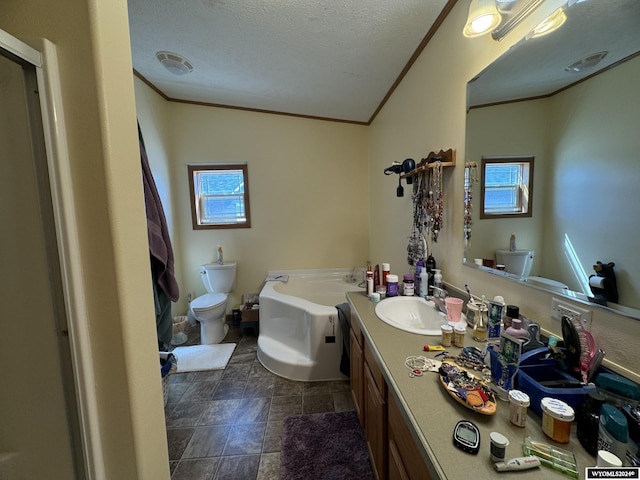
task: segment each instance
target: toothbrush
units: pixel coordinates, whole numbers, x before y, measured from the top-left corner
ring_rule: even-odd
[[[468,294],[469,298],[469,299],[468,303],[473,304],[475,304],[474,300],[471,294],[470,288],[467,283],[466,285],[465,283],[465,288]]]

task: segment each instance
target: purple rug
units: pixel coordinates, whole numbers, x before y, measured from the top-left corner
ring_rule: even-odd
[[[366,480],[374,478],[368,454],[364,432],[354,411],[336,412],[292,416],[285,418],[283,424],[280,480]]]

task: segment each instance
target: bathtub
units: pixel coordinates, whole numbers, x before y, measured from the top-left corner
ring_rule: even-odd
[[[257,344],[257,358],[266,369],[280,376],[293,380],[308,381],[337,380],[346,378],[339,370],[343,342],[338,313],[335,306],[346,302],[345,292],[363,290],[357,283],[345,281],[352,274],[353,269],[290,270],[268,271],[269,277],[288,276],[287,282],[267,280],[259,295],[260,311],[259,334]],[[362,279],[360,269],[358,279]]]

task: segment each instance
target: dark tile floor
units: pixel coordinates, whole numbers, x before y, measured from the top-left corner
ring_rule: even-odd
[[[306,382],[292,381],[273,374],[264,368],[256,358],[257,337],[253,329],[231,328],[223,342],[238,344],[225,370],[173,374],[169,378],[168,398],[165,410],[170,466],[173,480],[279,480],[281,435],[284,418],[291,415],[349,410],[353,409],[348,381]],[[199,333],[193,327],[186,345],[199,343]]]

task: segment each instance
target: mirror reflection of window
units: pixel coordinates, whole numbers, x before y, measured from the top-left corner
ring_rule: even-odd
[[[480,218],[494,218],[531,217],[532,211],[533,169],[534,157],[518,158],[498,158],[484,157],[482,161],[481,192],[481,201]]]

